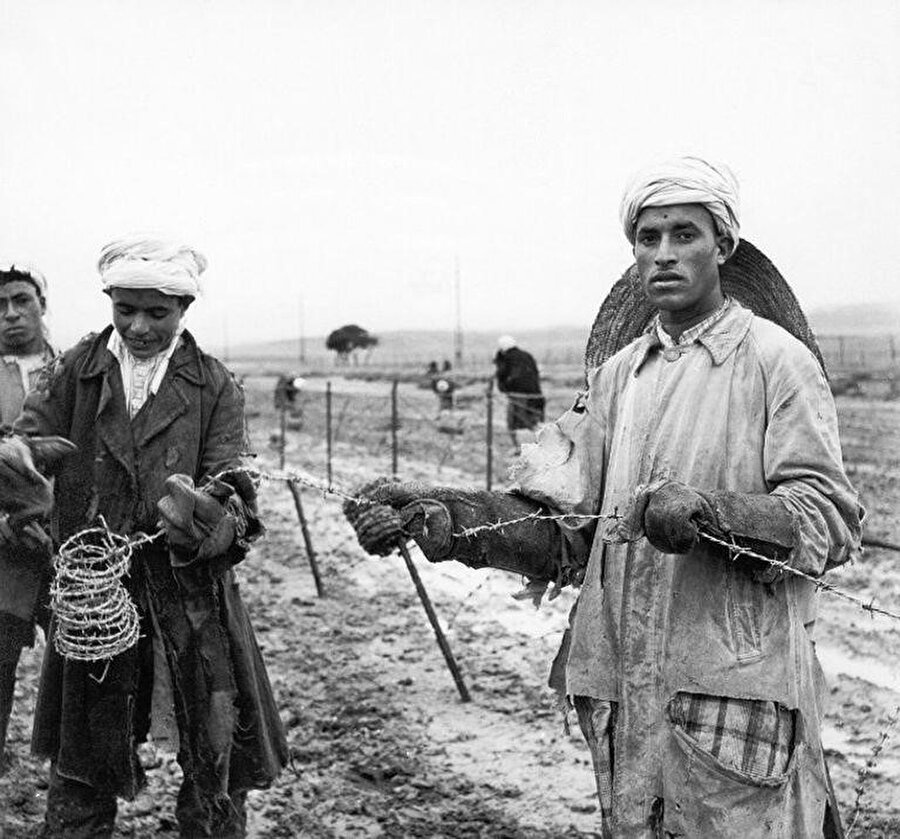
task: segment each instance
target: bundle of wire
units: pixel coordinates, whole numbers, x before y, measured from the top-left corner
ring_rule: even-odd
[[[128,572],[135,541],[111,532],[102,521],[101,526],[89,528],[73,535],[61,545],[55,563],[56,573],[51,588],[51,606],[56,618],[55,646],[60,655],[70,660],[93,661],[109,660],[132,647],[139,638],[139,621],[136,607],[122,583],[122,577]]]

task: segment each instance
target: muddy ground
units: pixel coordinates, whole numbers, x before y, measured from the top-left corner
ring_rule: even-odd
[[[241,568],[243,594],[257,631],[288,734],[293,763],[272,789],[251,794],[250,834],[257,837],[524,837],[596,836],[596,808],[588,753],[574,723],[568,734],[545,679],[573,599],[569,592],[537,611],[528,603],[511,598],[520,582],[499,572],[477,572],[450,564],[431,565],[413,551],[473,700],[461,703],[401,558],[365,558],[340,514],[340,499],[307,489],[302,498],[327,595],[317,598],[290,494],[282,483],[264,482],[260,502],[269,531]],[[825,735],[828,757],[846,823],[855,820],[854,837],[900,837],[900,723],[891,728],[888,717],[900,704],[900,622],[871,616],[856,605],[822,594],[817,646],[831,688]],[[479,384],[463,388],[457,417],[437,417],[433,394],[405,383],[398,390],[398,466],[402,477],[426,477],[447,483],[485,485],[484,396]],[[900,544],[900,404],[875,398],[838,399],[847,466],[869,511],[868,536]],[[384,383],[333,382],[333,481],[344,488],[391,469],[390,390]],[[41,653],[41,644],[23,660],[10,742],[12,765],[0,779],[0,837],[34,837],[41,822],[47,767],[28,755],[28,735]],[[151,781],[136,801],[121,803],[117,836],[177,836],[173,812],[179,769],[172,758],[147,746],[141,750]],[[323,382],[308,381],[302,416],[288,421],[286,463],[323,478],[326,474]],[[863,599],[900,612],[900,554],[871,548],[861,563],[833,574],[832,582]],[[264,471],[278,468],[279,419],[271,405],[272,378],[246,378],[252,444]],[[495,485],[500,484],[511,453],[503,428],[501,401],[495,400]],[[549,415],[564,407],[572,392],[568,382],[550,392]],[[869,773],[861,775],[884,733],[888,736]]]

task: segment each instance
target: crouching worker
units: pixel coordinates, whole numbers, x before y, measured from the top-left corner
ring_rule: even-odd
[[[518,463],[515,491],[490,493],[382,481],[363,488],[364,503],[347,503],[345,512],[369,553],[388,554],[400,539],[414,538],[430,561],[456,560],[473,567],[496,567],[527,576],[535,586],[582,584],[567,649],[563,648],[565,687],[591,751],[599,795],[603,836],[630,839],[658,837],[822,837],[826,819],[827,778],[820,735],[824,689],[810,634],[816,617],[816,584],[771,565],[766,556],[813,577],[852,558],[859,549],[861,509],[843,470],[835,410],[814,346],[789,334],[804,334],[802,312],[776,306],[788,328],[758,316],[722,290],[720,273],[739,243],[737,186],[729,171],[695,158],[679,158],[638,175],[622,198],[621,219],[637,263],[627,281],[654,307],[648,328],[588,372],[588,388],[569,411],[543,430]],[[464,530],[532,514],[581,514],[562,521],[534,519],[465,536]],[[747,283],[741,292],[752,304],[754,295],[790,293]],[[758,556],[738,556],[700,534],[748,548]]]
[[[51,530],[58,544],[103,518],[111,530],[125,536],[164,530],[164,536],[136,547],[124,582],[141,618],[139,642],[107,663],[63,659],[52,642],[60,627],[54,617],[43,666],[33,733],[33,752],[52,761],[44,837],[111,837],[119,798],[132,798],[145,781],[135,748],[148,736],[176,752],[184,777],[175,810],[182,837],[237,837],[245,835],[245,795],[249,789],[267,787],[286,763],[286,744],[264,665],[232,571],[260,531],[253,485],[240,469],[245,440],[242,392],[220,362],[202,352],[183,325],[184,313],[197,295],[206,260],[191,248],[156,240],[128,239],[104,247],[98,264],[104,291],[111,299],[113,325],[88,337],[54,361],[27,400],[14,429],[19,435],[60,435],[78,446],[56,476]]]

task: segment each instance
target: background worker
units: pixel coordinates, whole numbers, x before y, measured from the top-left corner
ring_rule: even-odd
[[[431,561],[454,559],[472,567],[495,567],[523,574],[536,585],[582,584],[568,648],[562,651],[566,694],[574,706],[594,763],[603,836],[630,839],[669,837],[822,837],[825,822],[827,779],[821,740],[824,686],[812,639],[817,607],[815,583],[709,541],[701,532],[815,577],[856,557],[860,549],[862,509],[843,469],[834,402],[811,346],[722,293],[720,271],[740,243],[738,186],[728,168],[690,157],[667,161],[635,175],[621,200],[620,219],[634,253],[639,286],[658,312],[648,329],[589,373],[587,391],[522,454],[513,492],[491,493],[383,481],[362,490],[371,504],[346,504],[346,513],[366,551],[379,554],[411,534]],[[533,512],[575,515],[562,521],[532,520],[462,536],[463,529],[523,518]],[[787,305],[776,310],[803,339]],[[783,294],[772,278],[762,293]]]
[[[494,358],[498,389],[507,396],[507,427],[517,453],[522,441],[520,431],[531,431],[544,420],[544,398],[541,394],[540,378],[536,361],[532,355],[518,347],[515,339],[508,334],[498,338],[498,349]],[[531,439],[532,435],[528,433],[527,438]]]
[[[0,772],[5,764],[5,748],[9,722],[13,706],[17,667],[23,648],[34,644],[35,628],[38,624],[46,631],[48,615],[46,610],[50,569],[50,539],[37,521],[11,528],[8,515],[0,516]],[[20,412],[27,392],[31,389],[41,368],[53,358],[54,353],[47,339],[45,323],[47,283],[43,274],[33,267],[19,263],[0,265],[0,428],[7,431]]]

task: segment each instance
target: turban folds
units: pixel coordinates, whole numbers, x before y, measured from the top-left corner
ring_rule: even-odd
[[[116,288],[153,289],[167,295],[196,297],[200,292],[200,276],[207,266],[206,258],[197,251],[183,244],[154,238],[134,236],[112,241],[102,249],[98,267],[105,291]]]
[[[634,245],[637,220],[642,209],[649,207],[661,207],[679,204],[701,204],[712,214],[718,233],[728,233],[735,249],[739,241],[740,228],[739,190],[736,178],[726,165],[712,163],[697,157],[685,156],[671,159],[644,169],[635,174],[627,186],[620,205],[620,218],[626,237]]]

